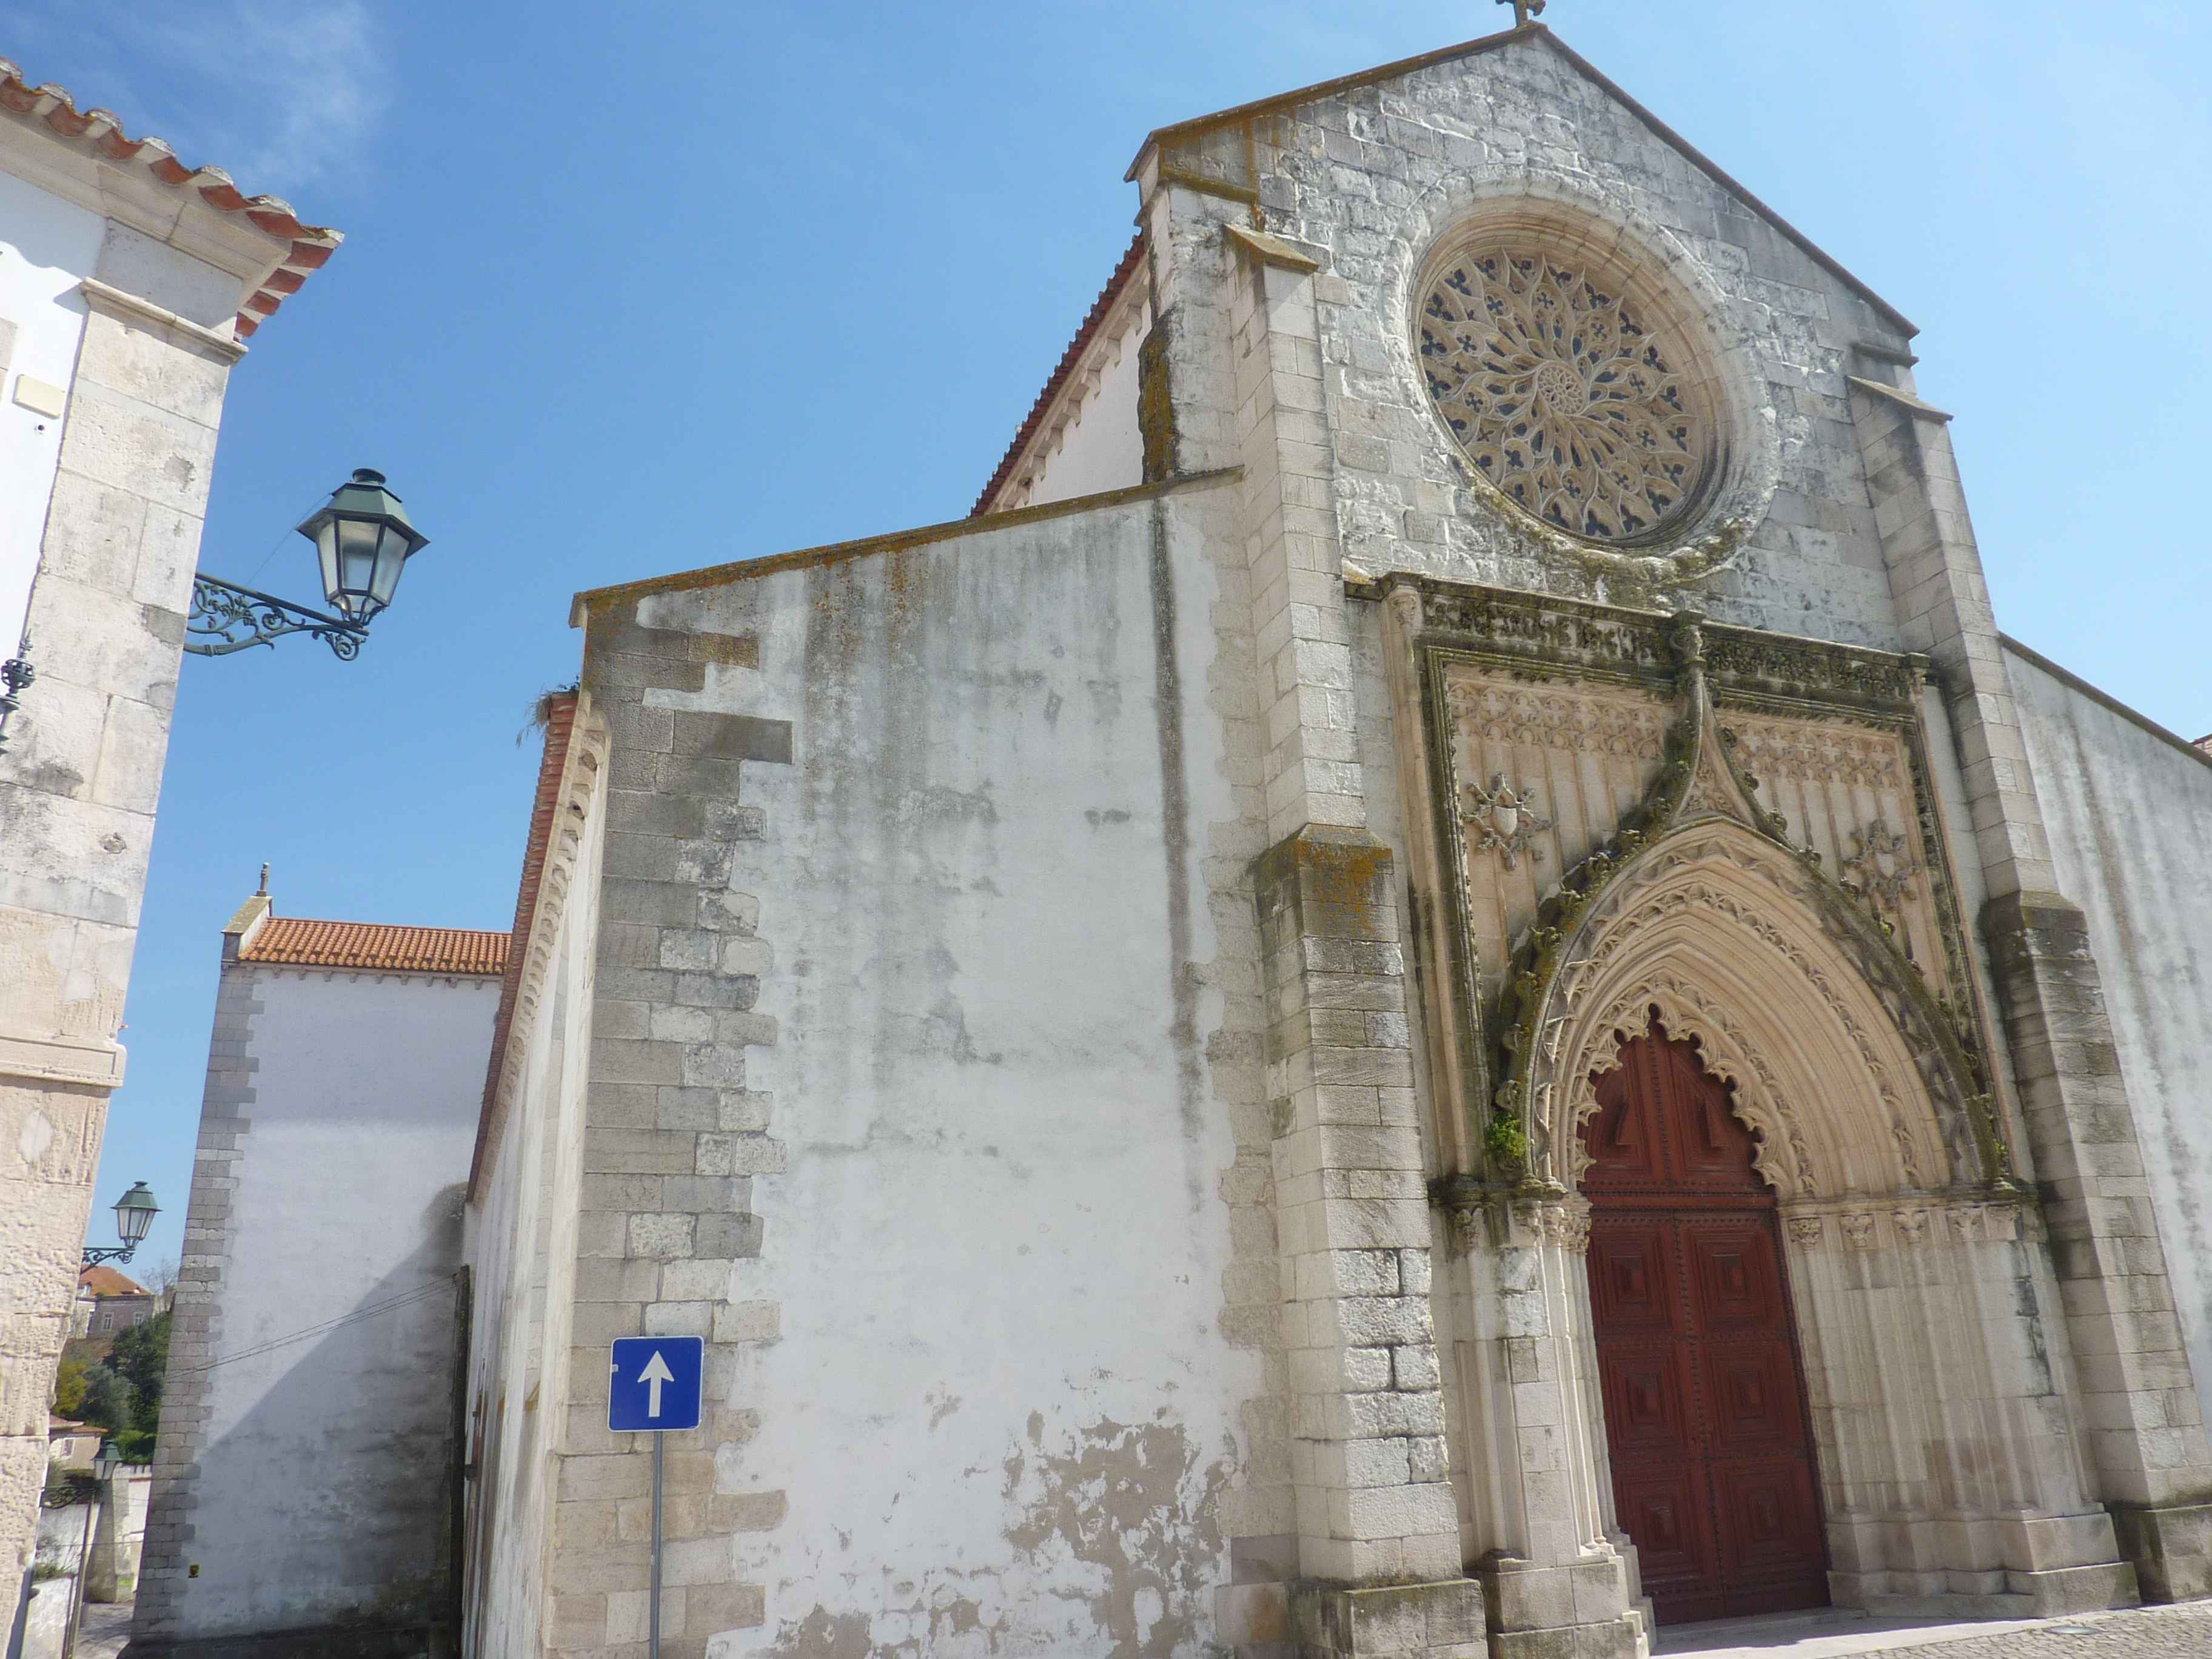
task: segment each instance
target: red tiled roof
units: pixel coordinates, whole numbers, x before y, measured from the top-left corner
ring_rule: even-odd
[[[134,140],[123,132],[118,118],[105,109],[78,110],[67,89],[51,83],[31,86],[14,63],[0,57],[0,108],[42,123],[53,135],[112,163],[137,165],[161,184],[180,190],[189,187],[216,210],[241,216],[261,232],[291,244],[258,291],[246,300],[234,319],[235,336],[244,339],[340,246],[343,235],[332,228],[302,224],[287,202],[270,195],[244,196],[227,173],[215,167],[184,167],[167,143],[153,136]]]
[[[1006,484],[1021,456],[1122,289],[1138,270],[1144,244],[1141,233],[1133,239],[1073,338],[970,513],[971,517],[985,516],[990,501]]]
[[[520,988],[522,961],[537,902],[578,702],[576,692],[550,693],[544,701],[544,743],[522,863],[512,938],[520,947],[508,953],[495,1020],[469,1185],[472,1194],[489,1133],[491,1116]]]
[[[332,968],[444,974],[495,975],[505,971],[510,935],[496,931],[415,927],[270,916],[239,953],[239,960]]]
[[[81,1268],[78,1280],[79,1287],[96,1297],[125,1296],[149,1297],[154,1293],[112,1267],[100,1265]]]

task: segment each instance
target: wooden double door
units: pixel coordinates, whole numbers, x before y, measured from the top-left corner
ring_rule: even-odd
[[[1656,1020],[1648,1033],[1624,1045],[1620,1066],[1598,1080],[1599,1109],[1583,1132],[1592,1162],[1583,1187],[1594,1208],[1588,1261],[1597,1352],[1618,1518],[1638,1547],[1644,1587],[1662,1623],[1741,1615],[1826,1604],[1826,1559],[1801,1368],[1784,1280],[1773,1194],[1753,1170],[1753,1138],[1729,1110],[1726,1085],[1703,1071],[1692,1044],[1668,1039]]]

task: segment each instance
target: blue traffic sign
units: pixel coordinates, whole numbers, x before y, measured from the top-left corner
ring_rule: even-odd
[[[697,1336],[617,1339],[612,1344],[608,1429],[618,1432],[696,1429],[701,1421],[704,1340]]]

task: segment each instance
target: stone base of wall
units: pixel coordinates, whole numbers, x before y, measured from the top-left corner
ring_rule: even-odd
[[[1351,1659],[1354,1656],[1419,1656],[1419,1659],[1490,1659],[1482,1586],[1472,1578],[1416,1584],[1354,1589],[1309,1583],[1294,1588],[1290,1601],[1291,1620],[1296,1659]]]
[[[1504,1558],[1491,1558],[1479,1569],[1491,1633],[1490,1653],[1497,1659],[1646,1659],[1654,1622],[1649,1601],[1636,1592],[1632,1554],[1589,1559],[1571,1565],[1544,1565]]]
[[[128,1659],[451,1659],[458,1651],[449,1626],[441,1624],[396,1627],[327,1626],[234,1636],[186,1639],[135,1638],[122,1650]]]
[[[1889,1571],[1869,1574],[1830,1573],[1831,1595],[1834,1606],[1859,1609],[1878,1617],[1959,1620],[2047,1617],[2134,1607],[2141,1604],[2135,1568],[2124,1562],[2026,1571],[1948,1572]]]
[[[2212,1504],[2174,1506],[2109,1505],[2122,1552],[2134,1565],[2143,1601],[2154,1602],[2171,1602],[2212,1596]]]

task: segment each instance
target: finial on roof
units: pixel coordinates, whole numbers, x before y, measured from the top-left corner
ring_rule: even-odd
[[[1515,14],[1516,28],[1525,27],[1545,10],[1547,0],[1497,0],[1497,3],[1512,5]]]
[[[260,867],[260,876],[259,885],[257,890],[257,896],[266,896],[268,892],[268,884],[270,865],[264,861]]]

